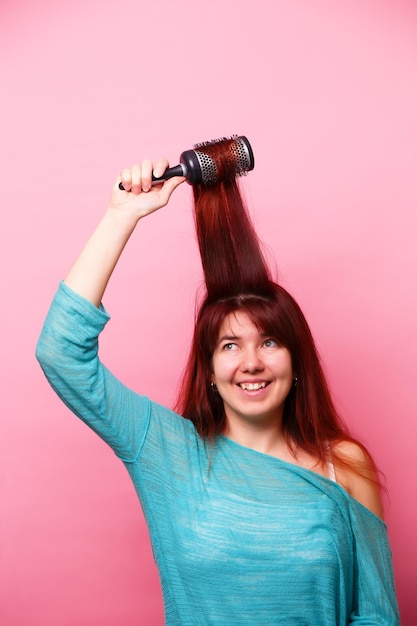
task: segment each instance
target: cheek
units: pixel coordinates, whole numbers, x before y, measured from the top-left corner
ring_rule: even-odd
[[[235,368],[234,360],[223,355],[218,355],[213,357],[212,364],[212,370],[213,376],[217,379],[221,379],[228,378],[233,372]]]
[[[291,359],[289,355],[283,354],[278,359],[274,359],[270,361],[269,366],[271,370],[275,372],[278,377],[283,378],[293,378],[293,371]]]

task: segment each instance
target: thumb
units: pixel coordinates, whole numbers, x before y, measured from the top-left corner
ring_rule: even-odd
[[[165,203],[168,203],[169,199],[176,188],[186,181],[185,177],[174,177],[165,181],[163,186],[160,191],[160,195],[162,199]]]

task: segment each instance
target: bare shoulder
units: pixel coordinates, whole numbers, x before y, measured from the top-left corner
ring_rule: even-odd
[[[354,498],[380,518],[383,519],[383,514],[379,488],[372,463],[366,451],[359,445],[353,442],[344,440],[334,445],[334,452],[348,463],[350,463],[357,468],[358,472],[347,466],[338,466],[336,470],[337,480],[350,494]]]

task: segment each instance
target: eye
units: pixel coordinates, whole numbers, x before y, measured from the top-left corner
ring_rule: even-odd
[[[237,349],[237,344],[232,342],[228,342],[230,343],[227,343],[222,346],[222,350],[227,351],[229,351]]]
[[[268,348],[273,347],[277,347],[278,345],[277,341],[271,338],[268,338],[268,339],[264,341],[263,345]]]

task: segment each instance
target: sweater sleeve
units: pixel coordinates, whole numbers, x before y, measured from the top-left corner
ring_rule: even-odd
[[[355,540],[355,566],[356,570],[354,574],[354,608],[349,623],[355,626],[398,626],[400,622],[395,591],[391,554],[385,523],[355,500],[351,499],[350,508],[351,521]]]
[[[99,309],[65,285],[61,283],[49,310],[36,349],[36,356],[50,384],[57,394],[70,409],[112,447],[116,454],[125,462],[133,461],[138,455],[146,435],[150,413],[150,402],[146,397],[140,396],[125,386],[107,370],[98,357],[98,336],[110,318],[103,306]]]

